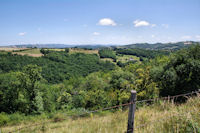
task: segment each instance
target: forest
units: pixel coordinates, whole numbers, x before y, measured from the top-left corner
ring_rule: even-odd
[[[0,119],[4,117],[5,114],[12,114],[16,113],[27,115],[36,115],[46,113],[46,114],[59,111],[65,112],[75,110],[90,110],[99,109],[120,104],[127,103],[130,96],[130,90],[137,90],[137,99],[140,100],[184,93],[194,91],[200,89],[200,44],[174,52],[158,51],[138,49],[107,49],[99,50],[99,55],[95,54],[91,54],[77,53],[71,54],[67,48],[65,51],[53,51],[47,52],[41,57],[33,57],[14,54],[10,52],[0,52]],[[126,64],[122,67],[116,64],[116,62],[100,60],[103,58],[109,58],[116,59],[122,54],[127,55],[132,55],[145,59]],[[7,123],[5,122],[0,122],[1,126]]]

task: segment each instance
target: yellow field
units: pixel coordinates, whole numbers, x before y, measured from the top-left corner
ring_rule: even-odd
[[[7,51],[12,52],[14,50],[20,50],[29,49],[27,48],[10,48],[2,47],[1,49],[0,47],[0,51]]]
[[[16,52],[13,52],[13,54],[26,55],[36,57],[40,57],[44,55],[41,53],[40,54],[40,49],[28,49],[28,50]]]
[[[109,58],[101,58],[101,60],[106,61],[114,62],[113,61],[113,59]]]
[[[98,50],[87,50],[76,48],[70,48],[70,54],[75,53],[79,53],[92,54],[98,54]]]
[[[65,51],[65,49],[57,49],[51,48],[53,49],[46,49],[44,50],[56,51]]]
[[[150,106],[145,106],[136,111],[135,116],[135,133],[181,133],[188,132],[199,133],[200,129],[200,97],[199,97],[189,99],[187,103],[180,105],[175,105],[172,103],[163,102],[159,102]],[[118,111],[114,113],[109,113],[102,116],[96,115],[91,115],[87,117],[74,119],[63,115],[60,116],[60,119],[67,118],[66,120],[59,122],[53,122],[52,120],[48,123],[44,123],[48,119],[39,119],[35,122],[22,123],[18,125],[14,126],[6,126],[1,128],[2,133],[6,133],[10,131],[16,130],[23,127],[28,127],[19,131],[21,133],[80,133],[124,133],[127,129],[127,121],[128,111]],[[36,123],[40,123],[36,126],[30,126]]]

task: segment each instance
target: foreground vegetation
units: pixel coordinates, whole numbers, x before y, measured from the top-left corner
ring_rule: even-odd
[[[127,123],[128,111],[119,110],[114,113],[105,112],[101,112],[97,114],[90,114],[84,117],[68,117],[63,113],[59,113],[55,114],[49,118],[49,116],[42,115],[32,120],[30,118],[14,125],[2,126],[0,132],[5,133],[16,130],[18,132],[18,128],[23,128],[19,132],[23,133],[27,132],[32,133],[38,132],[37,133],[43,132],[52,133],[56,132],[63,133],[78,133],[76,132],[85,133],[124,133],[127,129]],[[189,132],[197,133],[200,132],[200,119],[199,115],[200,105],[200,97],[190,98],[186,103],[178,105],[171,103],[160,101],[148,106],[144,106],[137,109],[135,116],[135,133],[158,133],[162,132],[166,133],[173,132],[178,132],[182,133]]]
[[[54,114],[58,112],[72,112],[74,113],[99,109],[129,102],[130,90],[136,90],[138,100],[156,98],[171,95],[176,95],[193,91],[200,89],[200,45],[196,45],[173,53],[158,51],[135,49],[103,49],[99,53],[101,56],[97,54],[88,54],[76,52],[70,54],[70,49],[66,49],[61,51],[55,50],[41,49],[40,52],[42,52],[44,56],[35,58],[35,57],[17,55],[9,52],[0,52],[0,120],[6,119],[0,125],[4,126],[10,123],[15,123],[15,118],[19,122],[26,118],[35,120],[42,115],[45,119],[55,116],[50,114]],[[102,61],[100,57],[107,59],[107,58],[112,59],[115,63],[108,61]],[[130,57],[132,61],[122,62],[123,61]],[[120,57],[122,58],[121,63],[119,61]]]

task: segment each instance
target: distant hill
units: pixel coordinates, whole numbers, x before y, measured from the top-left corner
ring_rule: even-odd
[[[120,48],[140,48],[144,49],[157,50],[177,50],[179,49],[188,47],[192,45],[200,44],[200,42],[188,41],[183,41],[185,42],[168,43],[157,43],[153,44],[145,43],[140,43],[132,44],[128,45],[120,46]]]
[[[95,49],[107,47],[114,46],[118,46],[116,45],[111,45],[103,44],[105,45],[101,44],[94,44],[82,45],[76,44],[78,45],[63,44],[25,44],[21,45],[17,45],[1,46],[2,47],[17,48],[75,48],[73,47],[80,48]]]
[[[7,47],[9,47],[24,48],[67,48],[72,47],[75,45],[71,45],[59,44],[25,44],[21,45],[11,45]]]
[[[80,48],[92,49],[109,48],[139,48],[143,49],[158,50],[177,50],[179,49],[188,47],[194,44],[200,44],[200,42],[188,41],[183,41],[183,42],[165,43],[157,43],[153,44],[147,43],[140,43],[125,45],[111,44],[87,44],[83,45],[79,44],[75,45],[69,44],[29,44],[17,45],[1,46],[1,47],[18,48],[75,48],[73,47]]]
[[[74,47],[80,48],[93,49],[106,48],[110,47],[112,45],[104,45],[99,44],[95,45],[78,45]],[[114,44],[113,46],[115,46]]]

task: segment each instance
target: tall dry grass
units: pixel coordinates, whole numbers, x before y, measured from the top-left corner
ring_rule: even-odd
[[[195,97],[189,99],[186,103],[178,105],[171,103],[160,101],[151,105],[147,105],[140,108],[136,110],[135,117],[135,132],[138,133],[200,133],[200,97]],[[29,126],[34,124],[34,122],[22,123],[18,125],[1,127],[1,132],[6,133],[10,131],[16,130],[22,127],[28,127],[17,132],[23,133],[27,132],[28,133],[44,133],[42,132],[49,133],[125,133],[127,126],[127,121],[128,111],[117,111],[114,113],[109,113],[91,114],[86,117],[82,117],[74,118],[66,117],[62,114],[57,114],[51,122],[47,123],[47,119],[41,120],[36,121],[35,123],[41,123],[36,126]],[[52,121],[58,119],[62,120],[62,118],[68,118],[64,120],[59,122]]]

